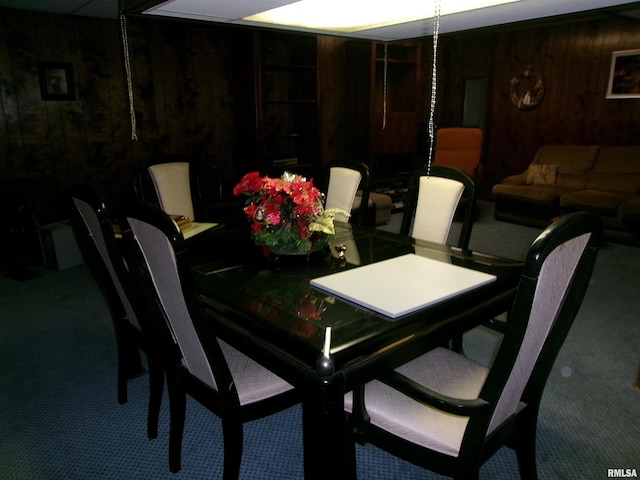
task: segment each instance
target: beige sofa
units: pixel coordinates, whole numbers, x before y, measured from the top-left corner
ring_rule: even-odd
[[[493,187],[496,219],[540,227],[544,227],[564,213],[575,211],[589,211],[598,214],[602,220],[606,239],[628,243],[640,244],[640,146],[615,146],[547,145],[540,148],[527,170],[517,175],[509,176]]]

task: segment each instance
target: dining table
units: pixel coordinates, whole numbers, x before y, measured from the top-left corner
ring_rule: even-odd
[[[304,479],[328,479],[355,478],[355,456],[344,410],[344,395],[386,371],[396,368],[438,346],[448,345],[450,340],[508,310],[512,304],[522,269],[522,262],[493,255],[418,240],[379,229],[336,222],[336,233],[327,249],[307,255],[271,255],[252,244],[248,228],[218,228],[199,239],[192,260],[196,283],[202,302],[217,336],[282,377],[301,392],[304,466]],[[374,297],[388,299],[417,284],[428,297],[430,285],[438,285],[441,274],[436,267],[430,276],[429,265],[464,272],[486,273],[485,281],[414,307],[407,312],[391,315],[355,298],[314,285],[316,279],[332,279],[352,273],[366,273],[353,278],[358,289],[383,288]],[[405,256],[428,259],[427,270],[417,279],[401,268],[376,275],[368,268]]]

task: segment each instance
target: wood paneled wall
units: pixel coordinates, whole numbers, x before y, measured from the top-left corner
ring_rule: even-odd
[[[236,98],[243,93],[235,88],[234,43],[236,31],[226,28],[211,28],[207,25],[138,18],[128,20],[128,33],[137,126],[139,140],[133,143],[132,157],[139,162],[157,155],[185,155],[198,159],[204,166],[217,165],[225,178],[235,177],[234,162],[236,135]]]
[[[42,180],[36,195],[30,197],[31,209],[42,213],[39,219],[43,223],[54,219],[53,212],[60,189],[75,183],[91,183],[104,189],[122,185],[122,172],[132,172],[131,144],[128,135],[127,107],[122,69],[120,38],[116,23],[87,18],[56,15],[34,14],[17,10],[3,10],[0,16],[0,91],[2,106],[0,121],[0,179],[37,178]],[[74,67],[76,101],[42,101],[40,92],[37,61],[68,62]]]
[[[255,140],[255,132],[246,127],[254,122],[252,79],[243,78],[243,67],[251,53],[250,30],[152,18],[130,17],[128,26],[138,140],[132,140],[119,21],[0,9],[0,181],[25,177],[43,178],[45,188],[29,202],[41,224],[64,217],[55,200],[66,187],[78,183],[90,184],[105,200],[116,203],[131,192],[131,180],[139,164],[157,154],[181,154],[193,156],[208,164],[219,166],[230,185],[253,164],[246,146]],[[640,144],[640,100],[605,100],[611,51],[640,48],[639,22],[623,18],[602,18],[583,21],[445,35],[440,39],[438,102],[436,122],[439,126],[461,125],[464,79],[488,78],[484,190],[507,175],[525,169],[539,146],[547,143]],[[321,122],[321,157],[324,162],[345,154],[345,77],[350,74],[341,38],[320,37],[318,45]],[[66,61],[74,65],[76,101],[43,101],[40,96],[37,61]],[[544,77],[547,95],[539,108],[521,112],[509,101],[509,81],[530,65]],[[424,79],[431,79],[430,40],[425,39]]]
[[[0,179],[34,178],[43,179],[36,194],[29,196],[28,205],[42,224],[66,217],[58,198],[68,186],[81,183],[91,185],[106,201],[116,204],[132,194],[132,179],[139,165],[153,155],[174,154],[191,156],[205,163],[219,166],[224,176],[233,177],[236,115],[233,58],[235,30],[184,23],[135,19],[128,21],[128,30],[135,111],[137,140],[132,139],[129,104],[119,21],[3,9],[0,18],[0,94],[2,105],[0,116]],[[37,61],[69,62],[73,66],[76,95],[75,101],[43,101],[40,94]]]
[[[640,144],[640,99],[613,100],[605,98],[613,51],[640,48],[640,22],[629,18],[615,17],[604,17],[578,22],[570,22],[500,31],[472,33],[444,36],[442,41],[438,112],[438,119],[441,126],[461,125],[464,79],[481,77],[487,78],[489,87],[485,136],[485,158],[486,164],[483,188],[486,194],[494,183],[501,181],[505,176],[526,170],[539,147],[545,144],[592,144],[597,145]],[[527,111],[519,110],[510,100],[510,82],[513,77],[522,73],[530,66],[543,77],[546,97],[538,107]]]

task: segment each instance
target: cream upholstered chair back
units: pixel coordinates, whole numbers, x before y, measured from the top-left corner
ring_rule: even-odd
[[[443,244],[447,242],[452,222],[460,199],[464,190],[464,185],[456,180],[432,176],[424,176],[420,178],[418,198],[413,226],[410,234],[413,238]]]
[[[330,170],[330,177],[328,189],[326,195],[326,202],[325,206],[327,209],[334,208],[340,209],[350,213],[362,178],[362,175],[357,171],[342,167],[332,167]],[[348,218],[343,215],[336,215],[336,220],[344,222],[348,222]]]
[[[591,237],[591,233],[585,233],[557,246],[546,258],[540,270],[534,292],[526,329],[521,345],[506,383],[496,405],[488,431],[490,433],[518,410],[526,386],[530,379],[533,370],[570,290],[570,286],[577,268]]]
[[[459,238],[452,244],[462,248],[466,248],[470,239],[476,195],[474,182],[468,175],[461,171],[450,167],[432,166],[430,168],[424,167],[415,171],[410,178],[408,196],[400,230],[401,234],[410,236],[416,239],[443,244],[447,244],[451,226],[461,205],[460,219],[461,223]]]
[[[351,213],[359,189],[361,193],[360,206],[354,218],[341,215],[336,215],[335,220],[347,223],[351,219],[352,223],[362,223],[368,210],[369,196],[369,168],[364,164],[353,160],[337,159],[326,164],[323,169],[320,187],[325,192],[325,208],[336,208]]]
[[[195,219],[191,188],[190,171],[190,164],[186,162],[172,162],[168,163],[160,163],[148,166],[148,170],[153,182],[161,208],[169,215],[181,215],[195,221]]]
[[[165,314],[171,332],[180,349],[183,356],[183,363],[188,370],[201,381],[215,390],[217,387],[215,378],[206,354],[195,329],[183,293],[175,256],[170,242],[166,235],[158,228],[137,218],[127,218],[128,223],[143,256],[148,271],[154,286],[155,292]],[[176,230],[176,235],[181,234]]]

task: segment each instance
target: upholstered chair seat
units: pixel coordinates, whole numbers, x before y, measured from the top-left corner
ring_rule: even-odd
[[[366,406],[371,423],[393,434],[429,449],[453,456],[458,455],[469,418],[450,414],[434,408],[427,407],[383,383],[379,381],[372,381],[366,385]],[[398,368],[397,372],[429,389],[453,398],[473,400],[477,399],[490,369],[446,348],[437,348],[428,353]],[[345,396],[345,410],[352,412],[352,393]]]

